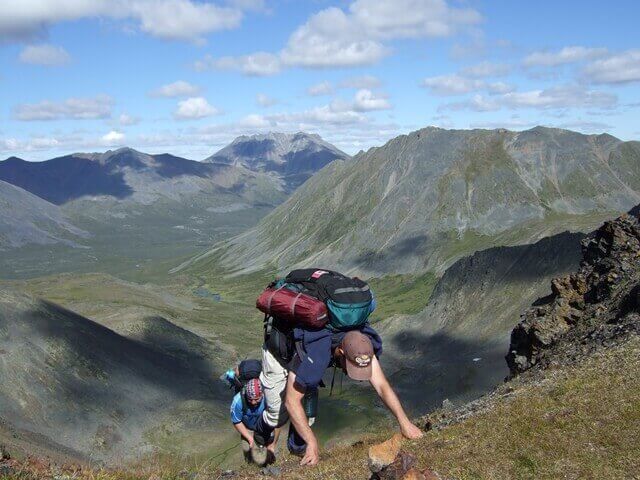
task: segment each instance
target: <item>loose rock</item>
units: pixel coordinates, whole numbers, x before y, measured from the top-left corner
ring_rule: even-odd
[[[368,456],[369,468],[374,473],[380,472],[385,467],[393,463],[400,450],[402,443],[403,436],[398,433],[388,440],[382,443],[374,445],[369,448]]]

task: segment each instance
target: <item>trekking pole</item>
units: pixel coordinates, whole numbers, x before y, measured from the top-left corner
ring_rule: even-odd
[[[332,378],[330,390],[330,396],[332,396],[333,388],[334,388],[335,378],[337,366],[334,362],[334,366]]]

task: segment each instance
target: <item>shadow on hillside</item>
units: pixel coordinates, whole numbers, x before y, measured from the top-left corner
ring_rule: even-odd
[[[29,327],[31,339],[39,337],[48,343],[66,347],[60,368],[72,369],[77,373],[72,375],[69,371],[60,371],[65,390],[83,396],[87,394],[96,401],[109,402],[116,400],[119,392],[135,388],[142,389],[147,388],[165,392],[167,396],[180,399],[220,400],[224,390],[215,380],[215,366],[211,360],[203,355],[202,351],[192,351],[188,342],[180,341],[178,335],[185,331],[163,319],[175,333],[165,328],[163,332],[145,331],[140,339],[134,340],[123,336],[93,321],[48,301],[40,300],[37,308],[26,312],[22,317],[22,324]],[[87,376],[77,375],[81,370]],[[104,388],[108,383],[113,388]],[[175,334],[175,342],[170,338]]]
[[[444,399],[449,399],[455,403],[467,401],[486,393],[502,381],[508,372],[504,357],[508,348],[508,341],[504,344],[474,341],[456,338],[443,333],[428,335],[416,330],[400,332],[387,341],[392,345],[383,354],[381,360],[384,365],[389,365],[389,371],[394,372],[391,379],[393,385],[398,391],[404,405],[414,414],[423,414],[441,405]]]
[[[381,263],[385,264],[398,261],[408,257],[424,257],[430,239],[427,235],[421,234],[398,241],[382,251],[377,252],[371,250],[361,254],[354,259],[354,264],[374,267]]]
[[[56,205],[60,205],[84,196],[91,196],[106,195],[121,199],[127,198],[133,194],[133,189],[126,183],[123,172],[114,172],[112,166],[71,156],[66,156],[43,162],[28,162],[12,163],[0,162],[0,179],[24,189]]]
[[[157,165],[156,172],[164,178],[173,178],[186,175],[191,176],[196,176],[202,178],[207,178],[221,170],[229,167],[226,165],[210,163],[204,163],[185,159],[168,154],[153,155],[154,160]]]

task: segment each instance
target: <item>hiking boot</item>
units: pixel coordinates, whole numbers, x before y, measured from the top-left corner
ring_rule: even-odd
[[[256,464],[261,467],[266,465],[269,455],[269,453],[266,447],[254,444],[250,452],[251,456],[251,460]]]

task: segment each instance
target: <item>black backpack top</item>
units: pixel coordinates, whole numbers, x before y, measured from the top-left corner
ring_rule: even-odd
[[[330,317],[330,326],[338,330],[347,330],[359,327],[365,323],[373,307],[373,297],[369,285],[357,277],[352,278],[331,270],[312,268],[294,270],[289,273],[285,279],[288,284],[296,284],[301,285],[302,291],[324,302],[327,306]]]
[[[248,359],[240,362],[238,366],[239,375],[234,378],[234,385],[235,393],[241,392],[243,388],[250,379],[258,378],[262,370],[262,364],[260,360],[254,359]]]

